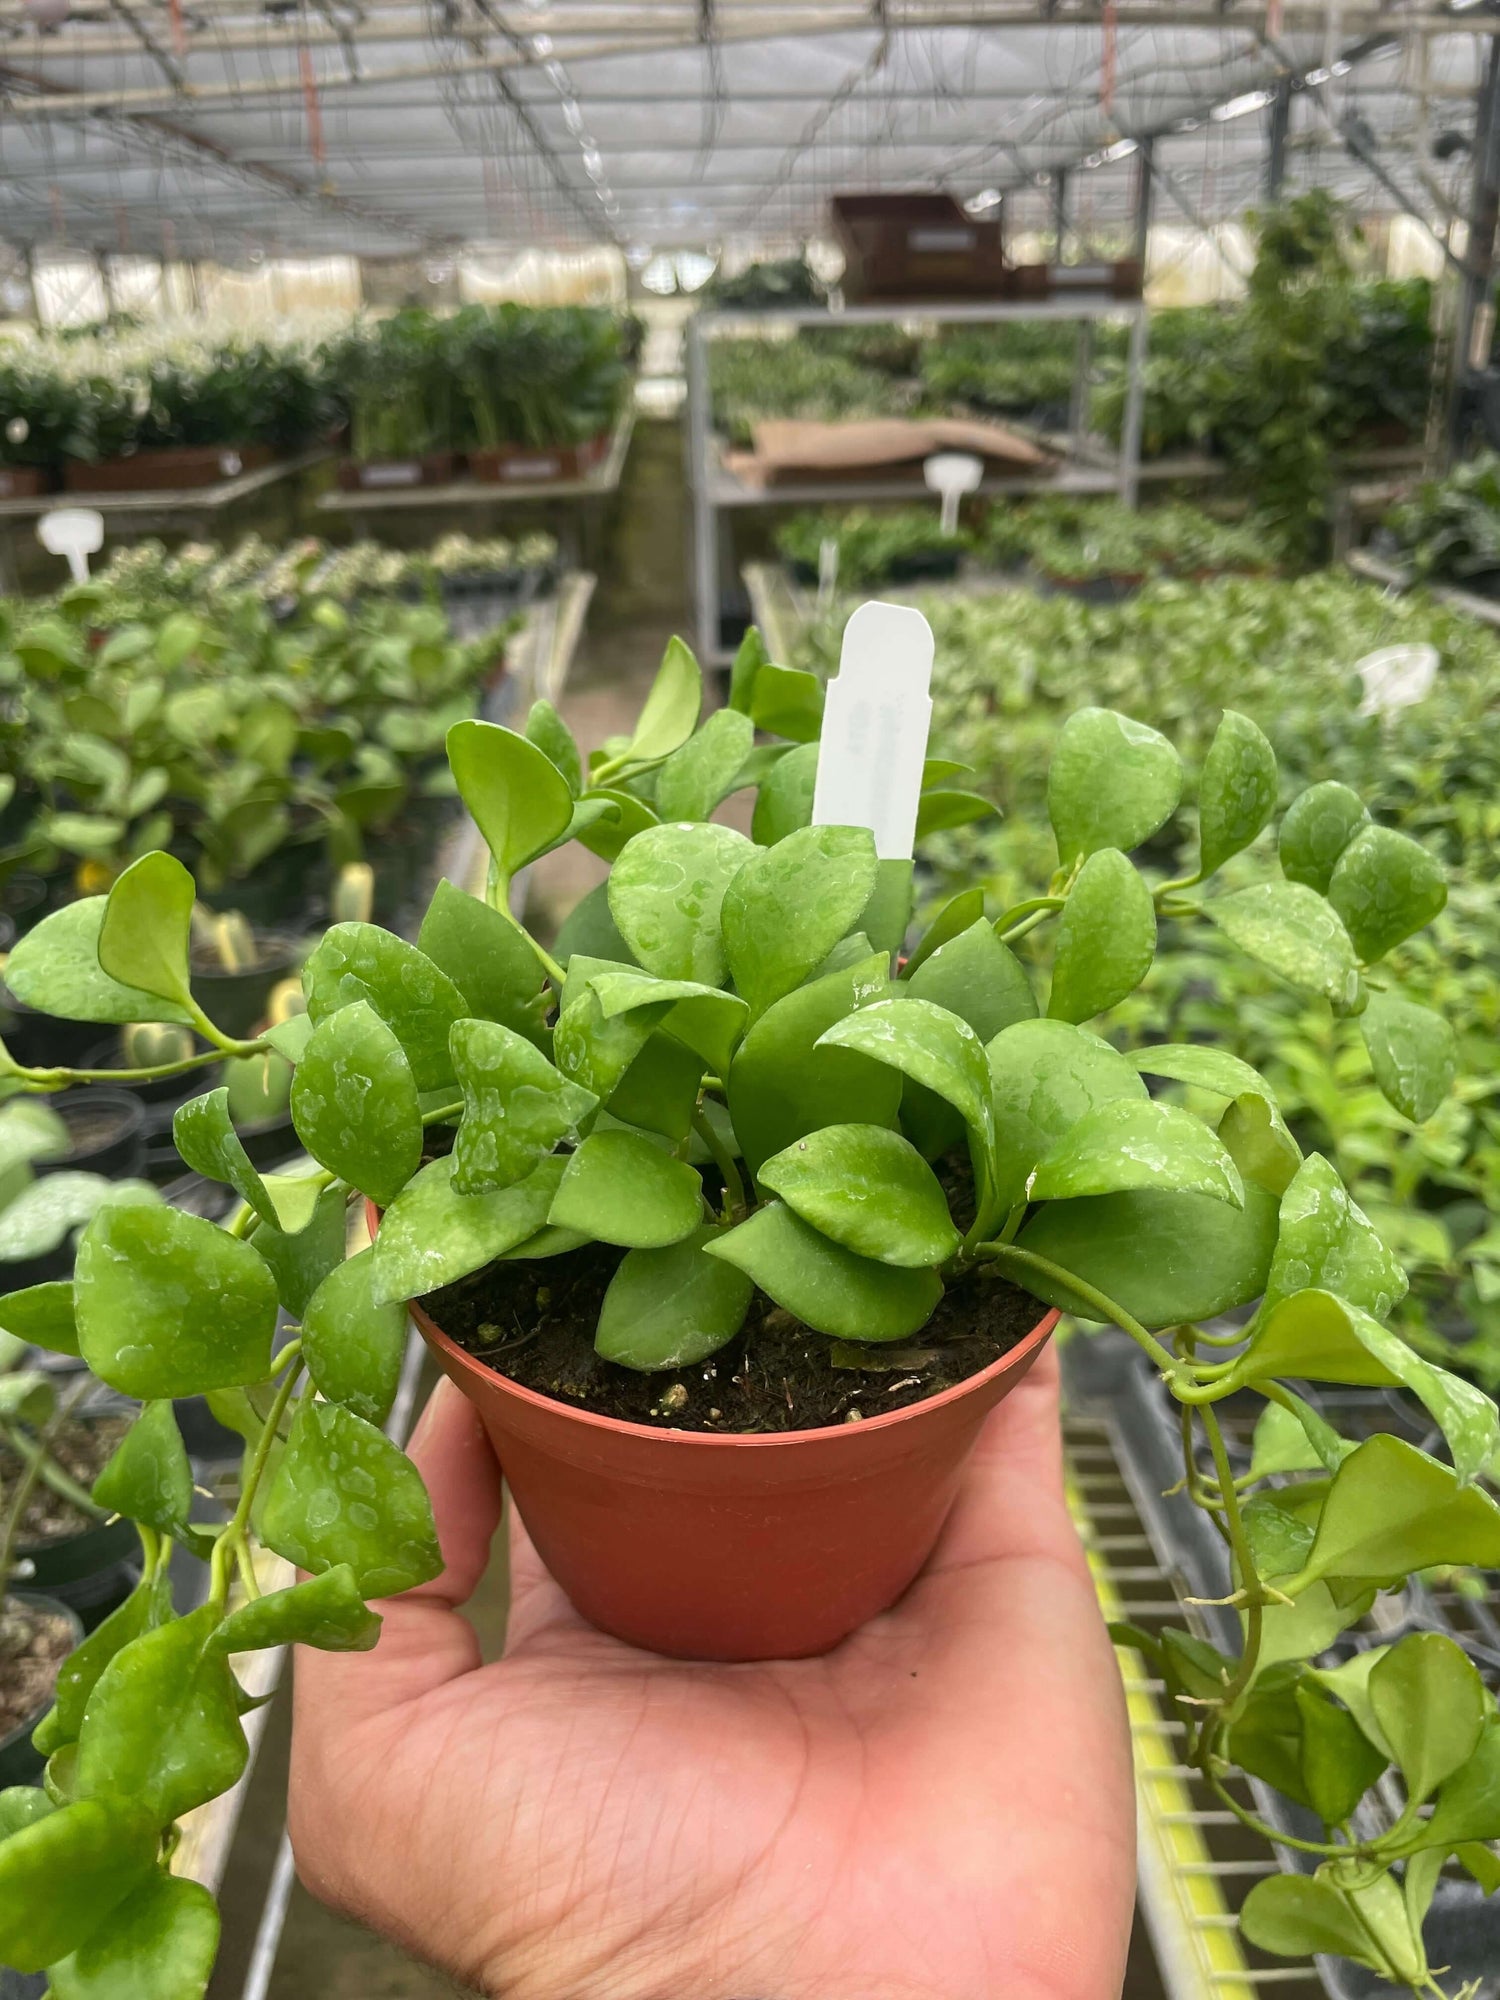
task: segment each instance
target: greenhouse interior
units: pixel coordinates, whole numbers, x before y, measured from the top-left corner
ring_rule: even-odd
[[[1380,2000],[1500,1999],[1500,5],[1451,0],[0,0],[0,2000]]]

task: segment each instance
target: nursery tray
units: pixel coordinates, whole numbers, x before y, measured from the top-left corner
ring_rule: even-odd
[[[105,515],[122,514],[165,515],[216,510],[313,466],[328,455],[325,448],[319,447],[294,457],[283,458],[208,485],[179,484],[170,488],[152,489],[69,491],[68,505],[93,507]],[[58,494],[45,492],[0,499],[0,519],[36,517],[60,504]]]
[[[547,499],[581,498],[612,493],[617,489],[634,424],[634,411],[628,408],[618,420],[604,456],[586,470],[568,477],[505,480],[460,476],[438,483],[359,491],[334,490],[320,495],[315,505],[320,512],[371,512],[397,509],[508,505]]]
[[[1239,1623],[1229,1609],[1188,1600],[1222,1598],[1231,1587],[1224,1547],[1208,1518],[1175,1488],[1182,1475],[1180,1437],[1175,1410],[1155,1371],[1123,1335],[1109,1333],[1072,1340],[1063,1350],[1070,1418],[1093,1421],[1109,1453],[1090,1492],[1093,1526],[1140,1535],[1141,1560],[1119,1574],[1131,1587],[1120,1592],[1126,1618],[1150,1631],[1176,1623],[1230,1652],[1239,1650]],[[1400,1592],[1379,1597],[1370,1617],[1335,1641],[1328,1653],[1344,1657],[1375,1643],[1388,1644],[1412,1631],[1441,1631],[1461,1645],[1492,1691],[1500,1690],[1500,1625],[1490,1600],[1474,1602],[1452,1590],[1413,1580]],[[1500,1911],[1468,1877],[1444,1876],[1429,1914],[1425,1930],[1432,1961],[1450,1967],[1455,1980],[1479,1979],[1481,2000],[1500,2000]],[[1262,1845],[1211,1799],[1187,1766],[1178,1775],[1194,1800],[1191,1810],[1222,1877],[1228,1904],[1236,1909],[1257,1876],[1272,1872]],[[1430,1447],[1436,1437],[1425,1414],[1399,1392],[1325,1389],[1315,1396],[1319,1409],[1342,1433],[1358,1439],[1385,1430]],[[1234,1783],[1241,1801],[1289,1836],[1317,1838],[1321,1830],[1311,1817],[1258,1780],[1239,1778]],[[1316,1977],[1329,2000],[1375,2000],[1392,1989],[1347,1961],[1319,1958]],[[1246,1471],[1258,1399],[1231,1400],[1217,1407],[1236,1472]],[[1287,1961],[1260,1955],[1240,1938],[1250,1985],[1283,1984],[1295,2000],[1318,1991],[1317,1984],[1299,1984]],[[1401,1800],[1380,1790],[1378,1813],[1394,1818]],[[1158,1727],[1173,1739],[1182,1727],[1162,1709]],[[1282,1865],[1295,1873],[1302,1858],[1283,1847]]]
[[[124,493],[204,489],[270,467],[277,459],[271,447],[246,445],[146,449],[125,457],[93,463],[70,459],[63,464],[63,489],[70,495],[124,492]]]

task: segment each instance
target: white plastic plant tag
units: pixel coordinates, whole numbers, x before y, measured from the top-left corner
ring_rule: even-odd
[[[828,685],[813,803],[812,824],[865,826],[873,832],[878,859],[909,860],[913,853],[916,819],[932,711],[929,687],[934,653],[932,629],[917,609],[876,601],[859,606],[845,626],[838,674]]]
[[[941,495],[941,527],[944,534],[950,536],[957,534],[960,499],[977,489],[982,478],[983,463],[976,455],[956,452],[939,452],[924,460],[923,472],[927,488]]]
[[[43,546],[50,554],[65,556],[74,582],[86,582],[89,575],[88,556],[101,549],[104,537],[103,517],[97,510],[85,508],[59,508],[44,514],[38,522],[36,532]]]
[[[835,536],[827,536],[820,541],[818,568],[817,609],[821,617],[831,603],[837,587],[839,564],[839,544]]]
[[[1359,713],[1365,716],[1390,713],[1419,703],[1429,695],[1434,685],[1440,665],[1439,651],[1430,644],[1403,644],[1377,650],[1359,659],[1355,670],[1363,682],[1364,696]]]

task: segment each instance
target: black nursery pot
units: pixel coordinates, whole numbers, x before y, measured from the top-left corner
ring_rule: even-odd
[[[40,1778],[46,1760],[32,1745],[31,1734],[51,1707],[53,1698],[49,1698],[0,1740],[0,1789],[23,1785],[34,1785]],[[75,1647],[84,1636],[83,1626],[71,1608],[50,1595],[23,1589],[9,1593],[13,1599],[36,1609],[50,1612],[67,1620],[71,1629],[71,1641]],[[8,1969],[0,1969],[0,2000],[11,2000],[11,1996],[43,1992],[45,1987],[32,1984],[8,1987],[3,1982],[20,1978]]]
[[[50,1099],[50,1106],[68,1127],[72,1144],[66,1157],[34,1163],[39,1176],[66,1170],[88,1171],[119,1180],[139,1176],[146,1158],[147,1116],[144,1104],[127,1090],[87,1086]]]
[[[132,1521],[122,1518],[108,1522],[96,1523],[74,1535],[43,1543],[20,1545],[16,1553],[32,1564],[29,1582],[67,1608],[79,1619],[83,1632],[93,1631],[130,1593],[138,1579],[139,1539]]]
[[[17,1062],[28,1067],[85,1067],[84,1054],[98,1033],[97,1024],[69,1020],[32,1009],[0,985],[0,1036]]]
[[[273,988],[298,968],[297,941],[283,934],[255,932],[257,960],[253,966],[230,973],[195,958],[190,981],[193,997],[211,1020],[227,1035],[245,1039],[264,1018]]]

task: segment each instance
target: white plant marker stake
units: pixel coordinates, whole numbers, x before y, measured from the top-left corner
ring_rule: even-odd
[[[1419,703],[1431,693],[1441,663],[1438,650],[1429,644],[1401,644],[1372,652],[1357,661],[1355,670],[1362,680],[1365,693],[1359,712],[1363,716],[1390,713]]]
[[[878,859],[909,861],[913,854],[916,820],[932,711],[929,688],[934,652],[933,634],[925,618],[915,608],[876,601],[859,606],[845,626],[838,674],[828,685],[813,803],[812,824],[865,826],[873,832]]]
[[[818,579],[816,608],[819,616],[824,615],[831,603],[837,587],[839,564],[839,545],[836,537],[829,536],[822,539],[819,546]]]
[[[960,499],[978,489],[983,473],[983,463],[977,456],[958,452],[940,452],[925,459],[923,469],[926,486],[941,495],[941,528],[944,535],[953,537],[958,531]]]
[[[38,522],[36,532],[43,546],[51,554],[65,556],[74,582],[87,582],[89,575],[88,556],[101,549],[104,537],[103,517],[97,510],[84,508],[59,508],[44,514]]]

